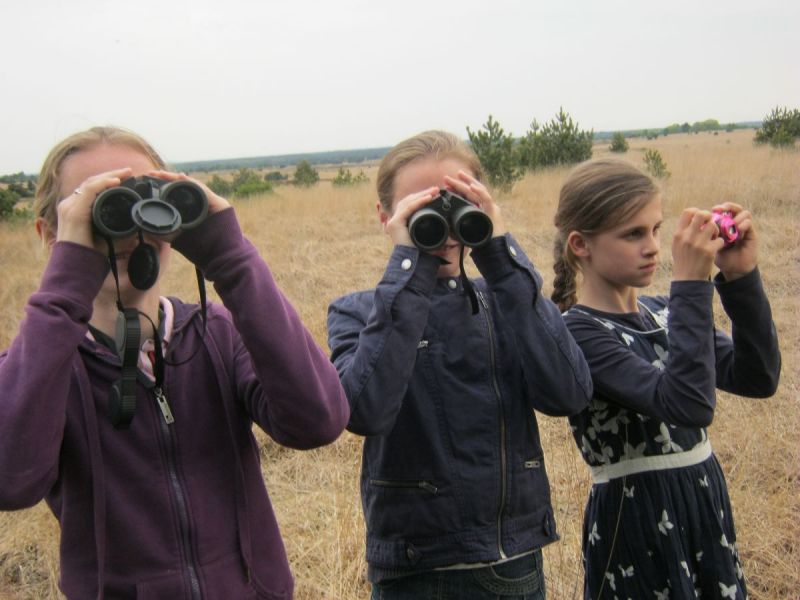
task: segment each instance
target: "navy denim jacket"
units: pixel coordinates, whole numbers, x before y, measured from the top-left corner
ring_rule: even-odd
[[[557,539],[550,494],[534,409],[553,416],[575,415],[587,406],[592,393],[589,371],[556,306],[541,296],[541,277],[510,234],[472,252],[472,257],[483,278],[472,281],[479,300],[479,313],[474,315],[460,279],[436,278],[440,259],[411,247],[396,246],[377,289],[346,295],[330,304],[328,319],[329,346],[352,409],[348,430],[365,437],[361,481],[361,493],[367,528],[367,557],[372,581],[454,564],[494,561],[532,550]]]

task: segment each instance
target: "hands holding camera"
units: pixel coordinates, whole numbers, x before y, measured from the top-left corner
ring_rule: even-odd
[[[674,280],[708,279],[713,264],[717,265],[726,281],[731,281],[752,271],[757,266],[757,243],[751,213],[738,204],[727,202],[713,207],[711,211],[692,208],[685,209],[680,217],[673,239],[672,250],[674,265]]]

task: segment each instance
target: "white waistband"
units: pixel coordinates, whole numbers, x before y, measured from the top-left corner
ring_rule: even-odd
[[[590,466],[594,484],[605,483],[612,479],[641,472],[662,470],[689,466],[701,463],[711,456],[712,452],[710,441],[705,440],[688,451],[658,456],[646,456],[601,466]]]

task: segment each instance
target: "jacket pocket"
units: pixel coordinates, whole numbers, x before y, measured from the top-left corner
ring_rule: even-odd
[[[452,488],[429,478],[407,478],[400,479],[380,477],[374,477],[367,480],[365,503],[367,527],[369,533],[380,538],[398,538],[412,539],[431,536],[456,530],[459,512],[452,494]]]

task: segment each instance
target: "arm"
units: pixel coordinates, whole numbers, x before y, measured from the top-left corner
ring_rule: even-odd
[[[236,381],[239,393],[251,417],[278,442],[294,448],[309,448],[333,442],[343,430],[348,418],[348,406],[336,372],[327,356],[315,342],[292,306],[279,289],[268,267],[252,244],[244,238],[232,208],[213,213],[203,224],[177,237],[172,246],[202,270],[206,278],[211,281],[231,316],[248,353],[237,357]]]
[[[732,281],[726,281],[721,273],[716,277],[715,284],[725,311],[732,323],[732,340],[719,331],[717,335],[716,364],[716,386],[725,391],[748,397],[768,397],[774,394],[778,385],[781,367],[781,357],[775,326],[773,322],[769,303],[763,288],[758,268]]]
[[[706,426],[712,422],[715,405],[714,329],[711,303],[713,292],[712,283],[700,281],[674,281],[671,286],[669,309],[668,359],[662,368],[637,355],[621,342],[615,333],[591,317],[572,311],[567,315],[567,324],[583,352],[589,365],[597,395],[645,415],[656,417],[673,424],[694,427]]]
[[[54,246],[39,289],[29,298],[19,332],[9,349],[0,356],[0,496],[0,509],[17,509],[33,505],[45,496],[57,479],[60,450],[65,425],[67,401],[73,385],[72,366],[78,355],[78,347],[87,332],[92,310],[92,301],[100,289],[109,269],[106,258],[92,249],[70,242],[58,242]]]
[[[493,238],[486,246],[473,250],[472,255],[476,265],[486,281],[497,303],[497,316],[508,324],[507,329],[513,333],[528,391],[528,397],[535,409],[553,416],[566,416],[576,414],[588,406],[592,393],[592,383],[588,367],[577,345],[568,330],[555,304],[543,297],[541,293],[542,279],[511,234]]]
[[[348,296],[331,303],[328,314],[328,335],[333,361],[339,374],[351,407],[351,416],[348,429],[360,435],[378,435],[390,431],[401,407],[416,360],[417,346],[422,337],[428,316],[431,295],[440,261],[435,257],[408,246],[398,245],[394,249],[383,277],[376,288],[371,304],[361,296]]]

